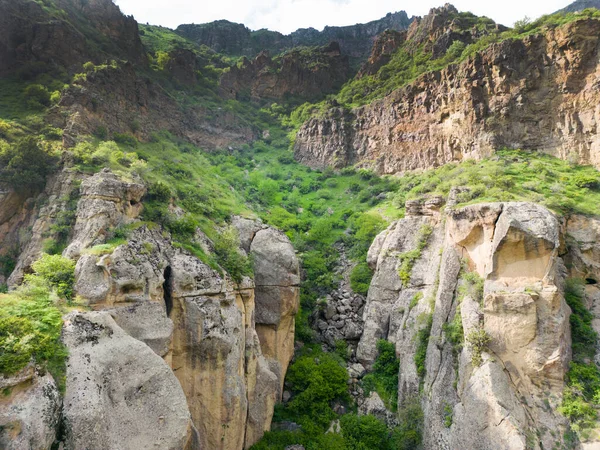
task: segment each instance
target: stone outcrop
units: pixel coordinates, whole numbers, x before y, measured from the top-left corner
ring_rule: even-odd
[[[72,73],[80,69],[82,64],[90,60],[100,64],[109,52],[114,58],[121,58],[137,64],[146,65],[146,57],[139,35],[137,22],[131,17],[125,17],[111,0],[57,0],[45,8],[41,3],[19,0],[0,2],[0,27],[3,31],[0,41],[0,75],[10,74],[19,69],[32,70],[39,70],[40,64],[65,68]],[[81,38],[86,33],[102,45],[92,45],[90,41]],[[110,37],[110,45],[106,44],[106,36]]]
[[[51,375],[36,374],[34,368],[30,366],[18,374],[9,378],[0,378],[0,388],[3,393],[0,403],[0,447],[7,450],[35,449],[43,450],[51,448],[56,439],[61,415],[61,400],[59,391]]]
[[[103,243],[109,231],[121,225],[126,225],[135,219],[141,212],[141,200],[146,191],[145,187],[140,184],[124,182],[106,168],[104,170],[87,179],[81,184],[76,223],[73,230],[72,242],[63,254],[72,259],[79,257],[81,249]]]
[[[147,346],[122,330],[106,312],[74,313],[66,317],[63,335],[63,340],[69,351],[65,397],[63,403],[63,410],[66,434],[65,449],[87,448],[92,449],[118,448],[136,450],[142,448],[169,449],[175,450],[199,448],[183,390],[167,363]]]
[[[309,119],[298,132],[295,145],[296,160],[313,167],[343,167],[356,164],[387,174],[434,167],[468,158],[482,158],[501,148],[520,148],[536,150],[600,167],[600,154],[596,130],[598,113],[596,87],[599,74],[598,55],[600,20],[581,19],[519,40],[507,40],[494,44],[462,62],[421,76],[415,81],[368,105],[348,111],[334,107],[323,117]],[[436,21],[435,17],[423,18],[422,24]],[[414,33],[413,39],[419,38],[419,33]]]
[[[349,77],[350,69],[347,57],[342,56],[338,42],[333,42],[327,46],[309,50],[291,50],[273,59],[265,52],[260,53],[252,62],[245,57],[240,65],[234,66],[220,78],[220,89],[223,97],[240,99],[249,98],[256,100],[265,99],[273,99],[282,100],[290,96],[311,100],[319,99],[326,94],[336,92]]]
[[[299,262],[287,236],[281,232],[268,227],[257,232],[250,246],[250,253],[255,263],[256,305],[256,329],[264,356],[268,359],[271,370],[276,374],[280,388],[277,399],[281,398],[285,374],[294,353],[295,316],[299,307],[299,287],[300,283]]]
[[[393,224],[375,240],[369,252],[368,262],[375,271],[364,314],[365,328],[358,347],[358,360],[367,367],[374,362],[377,339],[386,339],[394,343],[401,362],[399,377],[399,403],[410,401],[423,392],[422,403],[425,414],[424,448],[451,449],[462,447],[477,449],[506,449],[549,448],[561,439],[549,430],[565,429],[566,421],[557,411],[564,386],[564,377],[571,357],[570,346],[569,309],[564,299],[563,287],[566,270],[560,255],[564,254],[563,227],[554,215],[543,207],[528,203],[506,203],[482,204],[442,212],[438,211],[424,215],[419,211]],[[475,364],[474,349],[466,338],[474,331],[483,333],[491,339],[483,349],[481,365]],[[416,349],[424,332],[428,336],[426,358],[420,370],[415,363]],[[422,248],[407,276],[401,273],[407,269],[402,263],[404,254]],[[462,323],[462,346],[451,340],[448,330],[458,322]],[[472,287],[474,277],[482,278],[483,293]],[[445,419],[451,410],[450,426]]]
[[[128,242],[103,255],[84,251],[92,245],[103,242],[97,226],[89,227],[90,214],[106,222],[102,229],[107,230],[134,217],[141,206],[136,202],[132,206],[129,199],[142,193],[140,186],[118,180],[109,172],[102,172],[82,183],[82,199],[79,204],[73,246],[81,256],[76,267],[76,291],[94,309],[108,315],[123,332],[145,344],[168,363],[182,388],[197,435],[198,448],[236,450],[250,447],[269,429],[275,403],[280,400],[283,380],[294,349],[294,319],[299,303],[299,266],[293,247],[285,235],[252,220],[234,218],[233,223],[240,230],[241,250],[252,254],[255,262],[255,281],[247,278],[237,284],[182,250],[174,248],[160,230],[140,226],[128,237]]]

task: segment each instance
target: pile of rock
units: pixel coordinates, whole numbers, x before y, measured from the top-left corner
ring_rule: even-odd
[[[329,346],[334,347],[337,340],[345,340],[350,344],[359,340],[363,331],[363,314],[366,298],[359,294],[354,293],[348,289],[341,288],[338,290],[333,291],[322,300],[319,304],[319,309],[316,313],[316,328],[318,329],[320,338]]]

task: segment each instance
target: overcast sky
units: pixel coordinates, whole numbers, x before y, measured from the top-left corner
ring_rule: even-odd
[[[203,23],[221,19],[242,23],[254,30],[263,28],[288,33],[299,28],[313,27],[321,30],[325,25],[340,26],[366,22],[380,18],[389,12],[405,10],[409,16],[426,14],[430,8],[442,5],[444,0],[437,1],[427,0],[414,1],[402,0],[199,0],[114,0],[126,14],[134,16],[139,22],[165,26],[174,28],[183,23]],[[572,0],[454,0],[453,4],[461,11],[470,11],[478,15],[485,15],[500,23],[510,26],[516,21],[526,16],[535,18],[541,15],[551,13],[568,5]]]

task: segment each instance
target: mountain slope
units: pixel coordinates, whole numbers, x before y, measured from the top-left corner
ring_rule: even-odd
[[[357,60],[366,57],[370,51],[373,39],[387,29],[398,30],[407,29],[411,22],[406,13],[403,11],[389,14],[383,18],[368,23],[342,27],[326,27],[321,32],[312,28],[298,30],[288,35],[266,30],[251,31],[243,25],[230,22],[224,20],[200,25],[188,24],[179,26],[175,31],[180,35],[200,45],[205,45],[220,53],[229,55],[255,57],[262,51],[269,51],[273,56],[294,47],[327,45],[333,41],[338,42],[343,53]]]

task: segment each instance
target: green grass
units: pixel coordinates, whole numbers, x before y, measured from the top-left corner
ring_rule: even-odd
[[[397,411],[398,405],[398,381],[400,362],[396,356],[395,349],[395,345],[385,340],[379,340],[377,343],[378,354],[373,365],[373,372],[368,374],[362,379],[361,383],[367,398],[372,391],[376,391],[385,404],[387,408],[393,411]]]
[[[593,315],[589,312],[584,303],[584,281],[575,279],[571,279],[566,282],[565,298],[572,311],[570,318],[572,342],[573,359],[566,377],[567,383],[559,411],[569,419],[572,430],[584,439],[590,436],[598,427],[598,409],[600,405],[600,370],[594,361],[595,352],[597,347],[598,337],[592,326]]]
[[[480,161],[468,160],[461,163],[451,163],[437,169],[407,174],[397,179],[398,187],[391,204],[402,210],[405,200],[423,198],[433,195],[447,196],[453,187],[468,187],[471,191],[458,195],[459,207],[474,203],[504,201],[528,201],[541,204],[560,214],[577,213],[592,215],[600,215],[600,173],[591,166],[579,166],[539,152],[528,152],[516,150],[500,150],[492,157]]]

